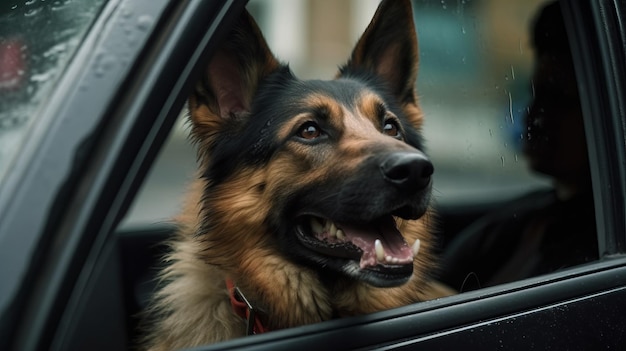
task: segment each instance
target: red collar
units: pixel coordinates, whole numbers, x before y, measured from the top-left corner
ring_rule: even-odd
[[[226,284],[229,294],[231,305],[235,314],[236,314],[247,321],[247,335],[259,334],[270,331],[268,330],[270,329],[263,325],[259,315],[252,305],[246,298],[238,287],[236,287],[232,279],[226,278]]]

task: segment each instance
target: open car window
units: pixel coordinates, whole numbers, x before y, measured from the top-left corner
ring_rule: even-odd
[[[560,10],[557,15],[560,28],[535,27],[542,9],[553,1],[485,2],[472,1],[453,3],[423,0],[413,2],[420,56],[417,90],[425,116],[424,133],[429,154],[435,166],[433,198],[440,215],[439,232],[439,248],[444,264],[441,278],[457,291],[464,291],[538,275],[597,260],[601,255],[597,237],[594,205],[585,130],[578,90],[584,84],[577,79],[571,52],[574,47],[567,43],[576,36],[566,29]],[[250,1],[246,6],[257,20],[271,48],[280,59],[289,62],[296,75],[305,78],[331,78],[336,72],[335,63],[344,60],[378,5],[377,1],[325,3],[298,1],[287,4],[271,1]],[[180,120],[121,228],[137,228],[150,223],[168,223],[180,212],[187,185],[195,176],[196,151],[187,137],[189,130],[184,110]],[[524,242],[546,249],[536,264],[528,263],[522,253],[498,273],[494,267],[506,266],[506,259],[516,252],[513,248]],[[550,228],[555,239],[538,238],[530,239],[524,230],[533,226]],[[548,213],[538,221],[533,215],[543,207]],[[494,235],[499,232],[515,232],[510,238]],[[568,68],[553,73],[549,65]],[[566,116],[560,121],[547,115]],[[579,219],[575,224],[569,219],[572,215]],[[518,271],[512,267],[526,266]]]

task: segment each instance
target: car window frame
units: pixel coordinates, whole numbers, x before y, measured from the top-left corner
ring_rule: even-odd
[[[572,1],[565,1],[562,6],[573,52],[573,57],[583,112],[586,135],[588,143],[599,247],[599,257],[611,256],[626,252],[626,224],[624,216],[626,209],[624,195],[626,187],[625,142],[626,101],[620,93],[625,91],[626,71],[624,67],[626,38],[624,38],[624,13],[626,6],[623,1],[602,0],[595,2],[583,1],[579,3]],[[594,116],[605,116],[602,118],[594,118]]]

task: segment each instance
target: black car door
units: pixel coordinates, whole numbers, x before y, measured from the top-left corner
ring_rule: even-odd
[[[33,33],[26,31],[18,36],[26,42],[23,51],[34,53],[25,59],[35,61],[39,41],[59,39],[40,52],[42,58],[66,47],[71,47],[67,61],[59,65],[59,70],[32,118],[32,127],[24,141],[16,161],[0,185],[0,258],[2,265],[0,299],[0,348],[20,350],[53,349],[123,349],[129,346],[122,300],[115,281],[101,280],[99,273],[116,243],[111,236],[116,223],[126,208],[182,106],[198,61],[206,58],[221,33],[227,29],[229,19],[246,4],[242,1],[122,1],[76,3],[65,1],[3,3],[3,28],[17,28],[15,23],[40,24],[44,26]],[[62,35],[55,36],[54,28],[70,27],[76,18],[88,18],[82,32],[66,41]],[[47,78],[40,75],[29,79],[36,82]],[[115,266],[108,266],[109,271],[118,273]],[[95,319],[94,310],[103,313]]]

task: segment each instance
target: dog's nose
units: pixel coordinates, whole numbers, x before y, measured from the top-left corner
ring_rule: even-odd
[[[389,182],[393,184],[402,191],[413,192],[425,188],[430,182],[430,178],[433,173],[434,169],[433,165],[424,154],[417,152],[395,152],[390,154],[381,162],[380,167],[383,177]]]

